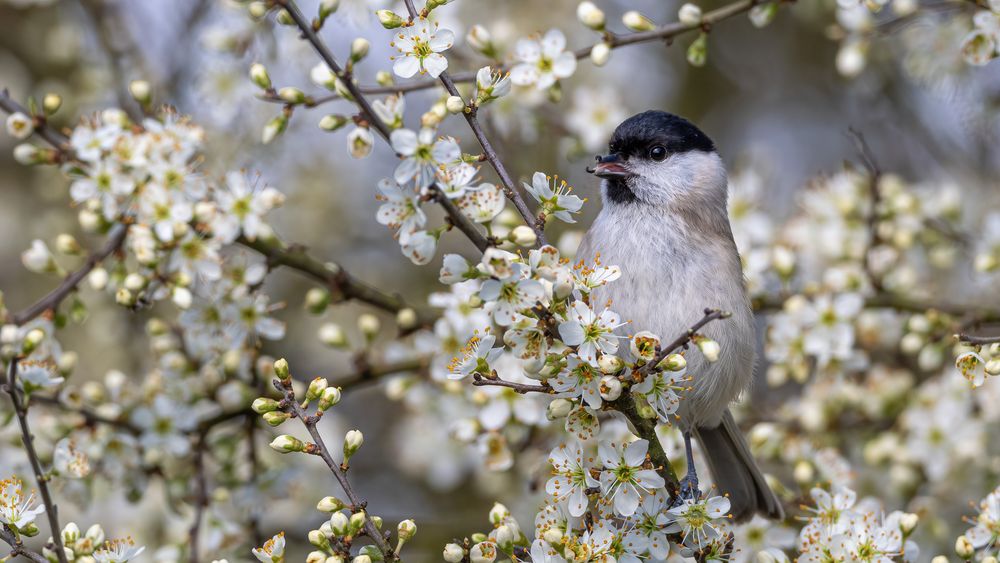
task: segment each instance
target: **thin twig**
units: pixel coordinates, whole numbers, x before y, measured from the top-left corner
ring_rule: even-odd
[[[47,558],[38,553],[25,548],[20,539],[16,537],[6,524],[0,524],[0,538],[12,548],[10,555],[13,556],[20,555],[36,563],[49,563]]]
[[[194,506],[195,512],[189,532],[189,562],[198,563],[199,559],[199,539],[201,527],[204,517],[204,512],[209,503],[207,480],[204,463],[204,453],[207,431],[198,433],[194,446],[193,457],[195,486],[194,497]]]
[[[241,236],[239,243],[264,255],[272,267],[281,266],[300,272],[321,283],[330,290],[334,302],[349,300],[357,300],[392,313],[407,309],[418,311],[399,296],[383,292],[359,280],[336,263],[324,263],[308,254],[302,246],[288,245],[276,239],[263,240],[259,238],[251,241]],[[418,312],[418,319],[415,328],[430,326],[436,318]]]
[[[520,394],[535,393],[542,393],[551,394],[555,391],[550,387],[546,385],[526,384],[518,383],[504,380],[497,377],[493,378],[485,377],[477,373],[473,377],[473,386],[496,386],[510,388]]]
[[[34,123],[34,133],[40,137],[55,148],[71,156],[72,152],[69,148],[69,138],[65,135],[48,125],[47,120],[42,116],[32,116]],[[29,116],[30,112],[27,108],[22,106],[11,98],[8,90],[5,87],[0,93],[0,108],[9,114],[19,112]]]
[[[669,355],[675,351],[687,345],[697,333],[699,330],[712,321],[731,317],[731,313],[717,309],[705,308],[703,317],[695,323],[684,333],[671,342],[661,348],[652,360],[635,371],[642,376],[648,375],[657,366]]]
[[[355,492],[347,477],[345,469],[334,460],[317,427],[317,423],[322,416],[309,416],[296,400],[291,378],[285,380],[275,379],[273,383],[275,387],[284,397],[283,402],[290,413],[299,418],[313,439],[313,447],[311,453],[320,457],[326,464],[338,482],[351,503],[354,511],[363,510],[367,505]],[[363,528],[387,561],[396,561],[398,556],[367,513]]]
[[[52,498],[48,486],[48,478],[42,468],[41,463],[34,445],[34,437],[31,432],[27,415],[27,407],[17,387],[17,369],[21,358],[16,356],[10,359],[6,386],[6,390],[11,399],[20,428],[25,451],[31,465],[45,510],[52,536],[55,554],[60,563],[67,563],[67,558],[63,547],[61,534],[62,529],[58,521],[58,509]]]
[[[996,343],[1000,343],[1000,335],[988,336],[979,336],[962,333],[954,335],[959,341],[967,344],[980,346],[984,345],[988,345]]]
[[[868,183],[869,199],[869,206],[868,213],[865,219],[868,232],[868,243],[864,251],[862,262],[863,269],[869,281],[877,293],[883,291],[883,284],[880,276],[875,272],[871,256],[873,251],[884,242],[878,230],[879,210],[881,203],[880,182],[882,173],[867,142],[861,133],[852,127],[848,129],[851,137],[869,175]]]
[[[68,296],[76,290],[78,286],[95,267],[112,254],[121,248],[127,236],[128,228],[125,224],[116,224],[110,232],[108,240],[100,250],[89,255],[84,265],[68,275],[60,285],[40,300],[13,316],[13,324],[22,325],[49,310],[54,310]]]

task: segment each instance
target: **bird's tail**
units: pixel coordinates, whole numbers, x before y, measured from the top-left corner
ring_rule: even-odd
[[[731,512],[735,521],[749,520],[758,512],[769,519],[784,520],[784,512],[780,501],[768,485],[755,460],[746,441],[727,408],[720,424],[713,428],[695,428],[695,434],[701,445],[716,485],[721,493],[728,493],[731,503]]]

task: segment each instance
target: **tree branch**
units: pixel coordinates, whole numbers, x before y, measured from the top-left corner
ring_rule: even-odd
[[[40,137],[55,148],[71,156],[73,151],[69,148],[69,138],[65,135],[48,125],[47,120],[42,116],[32,116],[34,123],[34,132]],[[0,108],[9,114],[19,112],[30,116],[30,111],[13,100],[10,96],[8,91],[5,87],[0,93]]]
[[[34,446],[34,438],[30,430],[27,414],[27,407],[17,387],[17,369],[21,358],[16,356],[10,359],[6,384],[6,390],[11,399],[20,428],[25,451],[31,465],[45,510],[53,540],[55,554],[60,563],[67,563],[67,558],[63,547],[61,535],[62,529],[58,521],[58,509],[52,498],[48,486],[48,478],[42,468],[40,460]]]
[[[112,254],[121,248],[127,236],[128,228],[125,224],[117,224],[110,231],[108,240],[100,250],[89,255],[84,265],[68,275],[60,285],[40,300],[13,316],[13,324],[22,325],[35,318],[47,311],[56,309],[66,297],[76,290],[78,286],[95,267]]]
[[[302,246],[287,245],[276,239],[264,240],[259,238],[252,241],[240,236],[239,243],[258,252],[266,257],[271,266],[283,266],[299,272],[321,283],[331,291],[334,301],[358,300],[394,314],[404,309],[416,309],[405,302],[401,297],[383,292],[359,280],[335,263],[324,263],[309,255]],[[437,319],[418,313],[417,328],[429,326]]]
[[[313,440],[313,447],[311,453],[320,457],[325,462],[351,503],[354,511],[363,510],[366,506],[366,502],[361,500],[354,490],[347,478],[345,469],[334,460],[317,427],[317,422],[321,419],[321,415],[309,416],[296,400],[290,376],[287,380],[275,379],[272,384],[284,397],[283,402],[287,411],[302,421]],[[396,561],[398,556],[372,520],[366,510],[364,529],[387,561]]]
[[[713,321],[730,317],[731,313],[715,309],[706,308],[704,311],[704,316],[690,327],[686,332],[679,336],[673,341],[664,346],[662,346],[654,358],[635,372],[643,376],[647,375],[669,355],[675,351],[687,345],[702,327]]]
[[[555,391],[550,387],[546,385],[525,384],[507,381],[496,377],[486,377],[478,373],[473,375],[473,386],[496,386],[510,388],[520,394],[525,394],[535,392],[540,393],[551,394]]]
[[[10,555],[13,556],[20,555],[36,563],[49,563],[47,559],[43,555],[25,548],[19,538],[16,537],[6,524],[0,524],[0,538],[12,548]]]

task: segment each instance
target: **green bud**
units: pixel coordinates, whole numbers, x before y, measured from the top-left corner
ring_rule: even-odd
[[[321,0],[319,7],[319,16],[321,20],[324,20],[331,15],[336,12],[339,7],[340,0]]]
[[[350,535],[355,536],[363,529],[367,516],[364,510],[351,515],[349,519],[349,529]]]
[[[262,89],[271,89],[272,83],[267,70],[265,66],[259,63],[251,65],[249,74],[252,82]]]
[[[368,53],[370,49],[370,42],[366,39],[362,37],[358,37],[352,42],[350,52],[350,58],[352,62],[358,62],[364,58]]]
[[[286,359],[282,358],[275,361],[273,365],[274,370],[275,374],[280,380],[285,381],[290,379],[290,372],[289,365]]]
[[[326,536],[319,530],[311,530],[308,534],[308,540],[312,545],[322,549],[326,550],[330,548],[330,543]]]
[[[390,10],[382,9],[375,12],[382,26],[386,29],[394,29],[402,26],[404,22],[403,18]]]
[[[253,401],[251,408],[255,412],[262,415],[269,412],[275,411],[279,409],[279,404],[276,400],[264,397],[259,397]]]
[[[333,496],[326,496],[317,503],[317,510],[328,513],[333,513],[343,509],[346,506],[344,502]]]
[[[134,80],[129,83],[128,89],[133,98],[143,106],[148,106],[151,102],[151,87],[148,81],[142,80]]]
[[[417,527],[415,523],[412,519],[407,519],[400,522],[397,526],[397,532],[398,536],[401,541],[408,541],[414,537],[417,531]]]
[[[265,422],[272,427],[276,427],[288,420],[293,415],[282,411],[265,412],[262,417]]]
[[[328,387],[323,392],[319,399],[318,410],[325,411],[339,403],[341,399],[341,389],[337,387]]]
[[[288,26],[295,26],[296,24],[290,13],[286,10],[282,9],[278,14],[276,18],[277,23]]]
[[[299,104],[305,102],[306,97],[303,91],[294,87],[283,87],[278,92],[278,96],[283,100],[291,104]]]
[[[38,535],[40,531],[39,527],[33,522],[17,529],[21,533],[19,534],[29,537],[34,537]]]
[[[280,453],[300,452],[305,450],[305,443],[289,435],[281,435],[277,437],[269,444],[271,448]]]
[[[707,34],[703,32],[699,36],[689,47],[687,51],[687,61],[693,66],[699,67],[704,66],[707,60]]]
[[[376,73],[375,79],[377,84],[385,87],[390,86],[395,82],[391,73],[385,70],[381,70]]]
[[[351,121],[343,115],[331,114],[322,117],[318,124],[320,128],[326,131],[336,131]]]
[[[59,110],[62,104],[62,97],[53,93],[49,93],[44,96],[42,103],[42,108],[46,115],[53,115]]]
[[[311,401],[319,399],[330,384],[325,378],[317,377],[312,380],[309,385],[306,392],[306,401]]]
[[[363,434],[358,430],[351,430],[346,433],[343,446],[344,460],[345,465],[349,460],[360,448],[363,443]]]
[[[262,130],[261,141],[264,144],[269,144],[286,130],[288,123],[288,117],[283,112],[269,121]]]

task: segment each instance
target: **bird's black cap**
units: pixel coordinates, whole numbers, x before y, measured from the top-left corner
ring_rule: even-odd
[[[610,151],[626,158],[633,156],[645,156],[649,148],[659,144],[665,147],[670,154],[680,153],[696,150],[710,152],[715,150],[714,144],[708,136],[686,119],[664,111],[650,110],[635,115],[622,122],[615,130],[609,144]]]

